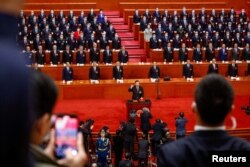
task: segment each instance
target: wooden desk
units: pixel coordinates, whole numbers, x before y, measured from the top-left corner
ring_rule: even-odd
[[[147,63],[148,64],[129,63],[128,65],[124,65],[123,67],[124,73],[124,79],[140,79],[149,78],[149,70],[152,65],[153,64]],[[179,63],[180,62],[176,62],[172,64],[168,64],[158,63],[158,65],[160,68],[160,77],[169,76],[172,78],[182,78],[183,76],[182,77],[183,64]],[[74,72],[73,76],[74,80],[88,80],[89,78],[89,71],[90,65],[88,64],[84,66],[82,66],[72,65],[73,70]],[[41,67],[41,71],[52,77],[53,79],[58,81],[62,80],[62,72],[63,66],[61,65],[55,67],[47,65],[45,67]],[[208,67],[209,63],[203,63],[201,64],[193,64],[194,66],[194,77],[202,77],[206,75],[208,70]],[[112,70],[113,66],[109,65],[105,65],[101,64],[100,66],[99,64],[100,70],[100,72],[101,80],[112,79]],[[238,64],[239,70],[238,69],[239,76],[245,76],[245,72],[247,71],[247,63],[243,62],[245,63],[242,63]],[[225,76],[228,68],[228,64],[224,63],[218,63],[219,67],[219,73],[224,76]]]
[[[132,95],[128,90],[131,84],[133,84],[135,80],[133,78],[128,80],[124,80],[124,83],[119,83],[119,84],[112,80],[101,80],[99,84],[92,84],[87,80],[80,80],[74,81],[70,84],[66,84],[61,81],[55,81],[59,89],[59,99],[93,99],[97,98],[106,99],[118,99],[125,100],[130,99]],[[158,84],[159,91],[157,88],[157,83],[153,83],[148,80],[150,79],[139,79],[141,84],[144,89],[144,95],[145,99],[156,98],[159,92],[161,98],[174,97],[192,97],[195,87],[201,78],[195,78],[193,82],[189,82],[182,78],[174,78],[169,81],[165,81],[161,80]],[[230,81],[235,91],[235,96],[250,96],[250,91],[249,87],[250,83],[250,77],[240,77],[240,81]]]

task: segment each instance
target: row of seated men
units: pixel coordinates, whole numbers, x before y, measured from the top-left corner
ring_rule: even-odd
[[[57,45],[54,45],[52,50],[50,52],[50,64],[53,65],[57,65],[61,63],[61,62],[65,64],[66,64],[66,62],[72,63],[73,61],[73,53],[69,45],[66,45],[66,49],[62,51],[62,61],[61,59],[60,52],[57,47]],[[26,50],[21,53],[24,57],[27,63],[27,65],[30,65],[36,62],[37,64],[42,65],[46,64],[46,55],[41,45],[38,46],[38,51],[35,52],[35,56],[34,54],[31,50],[29,46],[26,46]],[[100,62],[100,56],[101,50],[98,48],[96,43],[94,43],[93,48],[90,49],[89,54],[89,58],[90,62],[94,62],[94,61],[98,63]],[[82,45],[80,45],[78,50],[76,53],[76,63],[80,65],[83,65],[87,63],[86,58],[86,53]],[[112,64],[113,60],[113,51],[109,48],[108,44],[103,52],[103,63],[106,64]],[[128,63],[129,59],[129,55],[127,50],[126,52],[124,45],[118,53],[118,60],[122,63]]]
[[[89,78],[92,84],[93,83],[99,83],[101,72],[100,68],[96,62],[93,62],[91,67],[89,69]],[[113,67],[113,80],[115,80],[118,82],[123,82],[123,67],[119,61],[117,61],[115,65]],[[65,67],[63,68],[62,75],[62,80],[68,82],[69,82],[73,81],[74,77],[73,68],[71,67],[69,62],[67,62]],[[156,82],[160,77],[161,71],[160,73],[160,68],[155,61],[151,67],[150,66],[149,73],[149,77],[152,82]],[[190,60],[186,60],[188,61],[183,65],[183,77],[189,80],[193,78],[194,74],[194,71],[193,66],[190,62]],[[228,67],[227,74],[229,77],[236,78],[238,77],[238,66],[235,60],[232,60],[230,64],[228,64]],[[208,67],[208,73],[219,73],[219,67],[214,58],[212,62]],[[250,64],[248,64],[248,70],[246,74],[246,75],[250,75]]]
[[[250,23],[244,22],[245,21],[239,22],[244,19],[239,19],[239,21],[230,21],[224,20],[224,16],[221,16],[221,19],[217,21],[213,20],[214,16],[208,19],[204,16],[197,20],[196,17],[191,17],[194,18],[190,20],[185,16],[184,16],[178,20],[178,13],[173,21],[168,21],[166,17],[159,21],[155,17],[152,22],[148,22],[145,15],[140,22],[140,30],[145,32],[145,40],[149,41],[152,36],[152,33],[155,34],[155,39],[158,41],[163,41],[167,42],[171,40],[175,42],[190,41],[191,46],[196,46],[197,43],[201,43],[205,47],[207,46],[208,42],[213,40],[214,46],[218,47],[222,41],[226,44],[227,47],[232,47],[233,42],[237,42],[241,47],[246,43],[250,43],[250,34],[246,35],[250,30]],[[180,45],[177,44],[173,46],[179,49]]]
[[[93,48],[93,42],[100,42],[101,47],[104,49],[106,45],[111,41],[114,49],[120,49],[121,40],[112,25],[107,19],[101,9],[97,17],[95,13],[91,13],[92,9],[86,18],[82,11],[80,15],[77,20],[72,10],[67,18],[67,22],[62,10],[58,16],[55,16],[54,13],[50,13],[47,18],[42,9],[41,14],[37,18],[33,11],[31,11],[31,15],[27,18],[22,11],[18,19],[18,24],[19,30],[17,38],[18,42],[24,49],[26,45],[32,44],[37,51],[39,43],[40,44],[44,42],[47,50],[51,50],[51,45],[56,43],[60,49],[65,49],[65,44],[69,44],[73,50],[81,45],[88,48]]]

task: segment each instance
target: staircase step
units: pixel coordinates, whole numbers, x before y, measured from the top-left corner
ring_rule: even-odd
[[[123,44],[121,45],[130,46],[140,46],[140,42],[138,41],[134,41],[136,40],[132,41],[124,41],[120,42]]]
[[[104,13],[107,17],[112,16],[116,16],[120,17],[120,12],[118,11],[104,11]]]
[[[113,26],[116,25],[124,25],[124,23],[120,22],[112,22]]]
[[[125,33],[118,33],[119,37],[121,38],[125,37],[129,37],[134,38],[133,33],[129,32]]]
[[[130,57],[130,55],[136,56],[134,55],[141,56],[142,56],[146,54],[145,50],[143,49],[126,49],[128,52]]]
[[[121,41],[131,41],[135,39],[132,37],[121,37]]]
[[[117,30],[127,30],[128,31],[129,29],[128,25],[114,25],[113,27]]]
[[[124,29],[116,29],[117,34],[118,33],[122,32],[125,33],[130,31],[127,29],[128,30]]]
[[[132,63],[141,62],[141,58],[134,57],[130,57],[129,60],[129,62],[134,62]]]
[[[120,23],[124,24],[124,18],[109,18],[108,16],[109,21],[112,23]]]

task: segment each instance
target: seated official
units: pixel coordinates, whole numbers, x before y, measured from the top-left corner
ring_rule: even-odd
[[[196,62],[202,62],[202,52],[199,42],[193,52],[193,61]]]
[[[89,78],[91,83],[99,83],[100,77],[100,69],[95,61],[94,63],[93,61],[92,65],[89,70]]]
[[[53,45],[53,49],[50,53],[50,61],[51,65],[56,65],[60,64],[60,54],[58,50],[57,51],[57,46],[55,45]]]
[[[171,48],[171,43],[169,42],[166,47],[163,48],[163,58],[164,62],[173,62],[174,60],[173,59],[174,51],[172,46]]]
[[[109,49],[109,45],[107,45],[106,48],[106,50],[104,50],[103,55],[103,63],[106,64],[112,64],[113,58],[113,54],[111,50]]]
[[[200,81],[197,86],[195,90],[195,100],[192,105],[192,109],[196,119],[196,124],[194,128],[194,132],[190,136],[168,144],[163,145],[157,155],[157,166],[161,167],[165,166],[184,167],[204,167],[209,165],[212,160],[212,156],[211,152],[216,151],[231,151],[231,153],[238,152],[250,151],[250,146],[249,142],[238,138],[229,136],[226,130],[225,123],[225,118],[231,113],[234,108],[233,102],[234,100],[234,93],[233,89],[231,85],[224,77],[217,74],[209,74]],[[211,163],[213,167],[222,162],[218,162],[216,163]],[[233,162],[229,164],[235,164]]]
[[[38,51],[36,53],[36,60],[37,64],[42,65],[46,64],[45,63],[45,52],[43,52],[43,50],[42,45],[39,45],[38,47]]]
[[[118,60],[122,63],[128,63],[129,58],[128,51],[125,50],[125,46],[122,46],[122,48],[118,53]]]
[[[186,44],[184,43],[182,43],[182,46],[179,50],[179,54],[178,55],[180,63],[181,61],[182,63],[187,61],[188,55],[188,51],[186,47]]]
[[[208,69],[208,74],[213,73],[218,73],[219,70],[218,65],[216,62],[215,57],[213,60],[212,58],[212,63],[209,64]]]
[[[90,61],[91,63],[95,61],[97,64],[100,60],[100,51],[97,47],[97,45],[95,42],[93,45],[93,48],[90,49]]]
[[[63,63],[64,64],[66,64],[68,61],[71,65],[73,58],[73,54],[71,50],[70,49],[70,45],[66,45],[66,50],[64,50],[62,55]]]
[[[187,79],[189,78],[193,78],[193,66],[194,65],[190,64],[190,60],[187,60],[187,63],[183,65],[183,77]]]
[[[238,75],[238,65],[237,65],[235,60],[232,60],[231,64],[228,65],[228,76],[231,77],[237,77]]]
[[[86,53],[84,52],[82,44],[81,46],[80,44],[79,49],[76,54],[76,64],[79,65],[84,65],[86,62]]]
[[[133,93],[132,96],[132,100],[139,100],[144,98],[144,91],[142,86],[140,86],[140,84],[139,80],[136,80],[134,85],[131,85],[129,89],[128,90],[128,91]]]
[[[63,82],[64,82],[67,81],[65,82],[73,81],[73,70],[70,66],[70,63],[68,62],[66,62],[66,67],[63,68],[63,75],[62,73],[63,77]]]
[[[215,58],[215,50],[211,41],[208,45],[208,48],[207,46],[205,54],[206,58],[206,62],[207,60],[208,62]]]
[[[117,65],[113,67],[113,79],[116,80],[123,80],[123,67],[121,66],[119,61],[117,61],[116,64]]]
[[[219,51],[219,56],[218,56],[220,61],[224,61],[222,62],[227,61],[228,61],[228,51],[226,49],[226,45],[224,44],[222,44],[222,46],[220,50]]]
[[[250,52],[249,45],[248,42],[242,52],[242,57],[244,61],[250,61]]]
[[[24,58],[24,60],[27,62],[25,62],[27,66],[31,66],[34,62],[34,55],[32,51],[31,51],[29,46],[26,46],[26,51],[23,52]]]
[[[159,65],[158,67],[156,62],[153,62],[153,66],[150,68],[149,72],[149,76],[152,82],[153,82],[160,78],[160,70]]]
[[[231,50],[231,60],[239,60],[240,58],[240,51],[238,47],[238,45],[239,44],[235,43],[233,48]]]

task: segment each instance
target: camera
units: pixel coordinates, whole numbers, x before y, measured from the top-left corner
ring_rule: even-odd
[[[250,106],[244,106],[240,108],[242,109],[240,110],[244,110],[246,114],[250,115]]]

